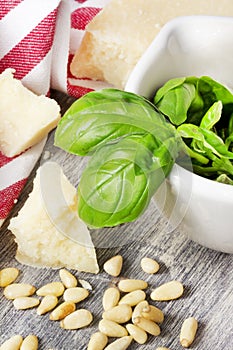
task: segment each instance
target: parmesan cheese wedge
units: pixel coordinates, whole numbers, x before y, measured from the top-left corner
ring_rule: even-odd
[[[119,88],[124,88],[127,81],[132,70],[142,55],[163,26],[170,20],[178,16],[197,15],[233,16],[233,0],[181,0],[177,1],[171,0],[111,0],[92,20],[85,29],[85,33],[80,46],[77,50],[70,66],[72,74],[78,78],[91,78],[94,80],[103,80],[108,82]]]
[[[10,220],[9,228],[14,235],[18,247],[16,255],[16,259],[21,263],[32,266],[60,268],[64,267],[81,271],[94,273],[98,273],[99,269],[95,251],[88,228],[80,219],[77,214],[76,195],[76,190],[64,175],[60,166],[54,162],[45,162],[37,171],[32,192],[17,216]]]
[[[60,118],[60,108],[56,101],[45,96],[44,95],[38,96],[23,86],[20,80],[15,79],[13,75],[16,70],[8,68],[0,76],[0,151],[8,157],[12,157],[22,152],[40,141],[54,128],[55,128]]]

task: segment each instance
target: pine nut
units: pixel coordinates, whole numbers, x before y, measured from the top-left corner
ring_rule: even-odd
[[[119,304],[127,304],[131,306],[135,306],[136,305],[142,301],[145,300],[146,296],[146,293],[144,291],[140,290],[135,290],[131,292],[126,294],[120,299]]]
[[[150,295],[152,300],[160,301],[164,301],[173,300],[178,298],[182,295],[184,290],[183,285],[178,281],[174,280],[161,285],[152,291],[151,295]]]
[[[76,308],[74,303],[66,301],[64,302],[54,309],[50,315],[50,320],[51,320],[55,321],[60,320],[64,318],[70,314],[75,311]]]
[[[82,287],[86,289],[91,291],[93,289],[90,283],[87,281],[83,279],[79,279],[79,283],[81,286]]]
[[[28,335],[23,341],[22,346],[21,344],[20,350],[37,350],[38,348],[38,338],[34,335]]]
[[[54,295],[58,297],[62,295],[63,294],[65,289],[63,284],[60,282],[52,282],[43,286],[37,290],[36,294],[39,296]]]
[[[81,287],[75,287],[73,288],[69,288],[66,290],[65,291],[63,297],[65,301],[69,301],[75,303],[81,302],[83,300],[87,298],[89,294],[89,292],[88,290]]]
[[[19,270],[16,268],[5,268],[1,270],[0,271],[0,287],[5,287],[9,285],[15,281],[19,274]]]
[[[133,323],[134,323],[134,319],[136,319],[136,317],[141,316],[142,316],[142,312],[144,309],[144,311],[148,310],[149,312],[149,304],[146,300],[142,300],[144,301],[139,302],[135,307],[133,311],[132,318]]]
[[[165,347],[160,347],[156,348],[156,350],[171,350],[169,348]]]
[[[19,350],[21,345],[23,341],[23,339],[21,335],[15,335],[13,336],[7,340],[0,346],[0,350]]]
[[[109,287],[111,288],[106,289],[104,293],[102,302],[104,310],[106,311],[112,308],[117,305],[120,299],[120,292],[117,288],[113,287]]]
[[[146,332],[144,330],[137,326],[133,324],[128,324],[127,323],[126,328],[128,331],[128,332],[133,338],[137,343],[142,344],[146,343],[148,337]]]
[[[58,298],[56,296],[52,295],[46,295],[42,300],[38,308],[37,309],[37,313],[38,315],[42,315],[54,309],[58,303]]]
[[[4,296],[8,299],[15,299],[19,297],[28,296],[32,295],[35,291],[37,289],[33,286],[29,284],[19,283],[13,283],[15,284],[11,284],[5,287],[4,292]]]
[[[193,317],[188,317],[183,323],[180,334],[180,342],[182,346],[186,348],[190,346],[193,342],[197,331],[198,325],[198,324],[197,320]]]
[[[104,263],[103,268],[108,274],[115,277],[119,276],[120,273],[122,268],[123,260],[122,256],[121,255],[117,255],[108,260]]]
[[[121,304],[123,305],[118,305],[109,310],[104,312],[102,316],[104,318],[102,319],[106,319],[119,323],[123,323],[127,322],[131,319],[132,315],[132,308],[127,304]]]
[[[141,263],[141,267],[143,271],[149,274],[154,274],[158,271],[160,267],[158,263],[158,262],[153,259],[146,257],[144,258],[142,258]]]
[[[85,309],[81,309],[77,310],[65,317],[60,323],[61,328],[67,329],[71,330],[78,329],[82,328],[88,325],[92,322],[93,318],[93,316],[90,311],[89,311]]]
[[[15,299],[14,299],[13,303],[14,307],[18,310],[23,310],[35,307],[39,305],[40,301],[39,299],[31,297],[20,297]]]
[[[151,320],[157,323],[162,323],[164,320],[164,315],[162,311],[158,308],[152,305],[148,305],[150,306],[145,309],[145,311],[143,308],[142,312],[142,316],[147,319]]]
[[[120,338],[108,345],[105,349],[106,350],[126,350],[129,346],[131,343],[133,339],[131,336],[125,336],[121,338]]]
[[[102,319],[99,323],[99,330],[104,334],[109,337],[123,337],[129,334],[128,333],[126,329],[126,328],[113,321],[104,319]]]
[[[154,322],[150,320],[148,320],[144,318],[139,316],[134,320],[134,324],[141,328],[148,333],[152,335],[157,336],[159,335],[161,331],[160,332],[160,327]]]
[[[145,281],[137,279],[122,279],[124,280],[120,280],[118,284],[118,288],[123,292],[131,292],[135,290],[139,290],[145,289],[148,287],[148,283]]]
[[[87,350],[103,350],[107,344],[108,342],[108,337],[104,334],[100,332],[96,332],[91,335],[90,341],[89,341]]]
[[[59,274],[61,281],[65,287],[66,288],[72,288],[77,286],[78,282],[77,278],[71,273],[67,270],[65,269],[61,269],[59,272]]]

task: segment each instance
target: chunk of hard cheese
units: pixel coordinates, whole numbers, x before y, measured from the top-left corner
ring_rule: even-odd
[[[60,118],[60,108],[56,101],[45,96],[44,95],[38,96],[23,86],[20,80],[15,79],[13,75],[14,71],[13,69],[6,69],[0,76],[0,151],[5,155],[9,157],[15,156],[43,139],[57,124]]]
[[[130,0],[111,0],[92,20],[85,28],[85,33],[80,46],[77,50],[70,66],[72,74],[78,78],[91,78],[97,80],[104,80],[119,88],[124,88],[127,81],[132,70],[142,55],[163,26],[170,20],[178,16],[197,15],[206,15],[233,16],[233,0]]]
[[[17,216],[11,219],[9,228],[14,235],[18,246],[16,258],[19,262],[33,266],[58,268],[63,267],[94,273],[98,273],[99,269],[93,244],[87,226],[80,219],[77,214],[76,197],[76,190],[66,177],[57,163],[53,162],[46,162],[38,170],[34,182],[34,186],[32,192]]]

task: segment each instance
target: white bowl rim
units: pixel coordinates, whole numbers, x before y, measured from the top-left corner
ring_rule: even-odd
[[[191,174],[192,180],[192,186],[195,186],[196,190],[199,192],[203,193],[203,189],[209,188],[208,189],[208,196],[213,194],[213,197],[216,197],[216,191],[217,191],[222,194],[223,192],[224,191],[232,202],[233,194],[233,185],[222,183],[215,180],[210,179],[195,173],[188,170],[176,163],[175,164],[176,168],[177,167],[178,171],[182,173],[182,172],[187,174],[187,175]],[[168,179],[172,177],[173,175],[173,169],[168,177]]]

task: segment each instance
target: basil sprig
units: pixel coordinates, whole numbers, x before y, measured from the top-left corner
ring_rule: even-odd
[[[55,145],[71,153],[91,156],[86,168],[82,174],[78,189],[78,211],[80,218],[93,228],[97,228],[105,226],[115,226],[119,224],[132,221],[142,214],[147,207],[154,193],[170,172],[182,145],[177,132],[173,126],[167,122],[163,115],[157,111],[152,103],[140,96],[115,89],[106,89],[98,92],[92,92],[77,100],[66,113],[58,125],[55,135]]]
[[[183,77],[170,80],[156,92],[153,103],[141,96],[131,93],[115,89],[106,89],[96,92],[91,92],[74,102],[65,114],[59,123],[55,134],[55,145],[71,153],[82,156],[90,155],[90,160],[82,174],[78,189],[78,211],[80,218],[93,228],[113,226],[132,221],[141,215],[147,207],[153,195],[164,180],[169,174],[175,161],[185,167],[187,163],[187,158],[191,158],[194,171],[202,176],[231,185],[233,184],[233,93],[221,84],[208,77]]]

